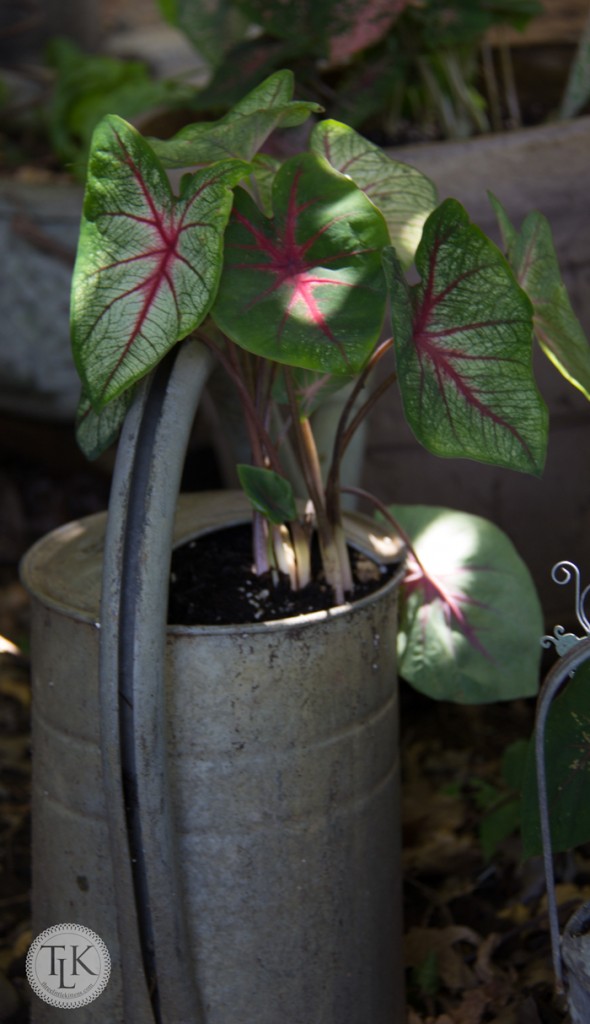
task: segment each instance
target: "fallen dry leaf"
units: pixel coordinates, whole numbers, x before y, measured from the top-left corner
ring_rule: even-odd
[[[406,935],[404,944],[406,965],[410,967],[420,967],[430,955],[435,954],[438,974],[443,984],[451,992],[476,986],[477,982],[474,972],[465,962],[461,953],[454,948],[457,943],[466,943],[477,948],[481,938],[471,929],[460,925],[451,925],[444,928],[412,928]]]
[[[475,988],[464,993],[461,1003],[453,1012],[454,1024],[481,1024],[483,1017],[486,1012],[490,1001],[488,996],[484,989],[480,988]]]
[[[478,949],[475,968],[475,972],[479,980],[484,983],[493,981],[497,976],[497,970],[490,960],[501,941],[501,937],[495,933],[491,933],[481,941]]]

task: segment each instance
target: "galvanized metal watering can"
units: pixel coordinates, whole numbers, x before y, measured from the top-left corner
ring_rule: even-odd
[[[395,640],[397,591],[404,568],[373,598],[281,622],[238,627],[166,627],[170,549],[197,511],[203,526],[203,495],[178,496],[181,471],[196,404],[210,367],[199,346],[187,342],[171,365],[162,364],[130,410],[119,446],[105,541],[103,514],[71,524],[41,540],[25,558],[23,576],[33,597],[34,779],[33,927],[36,933],[61,921],[76,921],[96,931],[111,952],[112,976],[100,998],[75,1011],[80,1024],[315,1024],[386,1024],[403,1019],[399,773]],[[33,1024],[68,1024],[71,1015],[39,1000],[33,1006]],[[237,497],[218,491],[226,519]],[[205,529],[219,529],[219,517],[207,511]]]

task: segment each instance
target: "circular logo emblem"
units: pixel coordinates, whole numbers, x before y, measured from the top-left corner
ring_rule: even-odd
[[[111,969],[110,955],[102,939],[89,928],[76,924],[67,923],[55,925],[41,933],[30,946],[26,961],[26,974],[32,989],[41,999],[55,1007],[76,1009],[90,1003],[102,993],[108,982]]]

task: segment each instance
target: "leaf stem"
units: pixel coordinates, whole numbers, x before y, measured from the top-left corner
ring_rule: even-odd
[[[327,513],[325,496],[319,459],[309,419],[301,416],[296,397],[290,368],[285,368],[285,379],[297,451],[308,491],[315,510],[318,538],[323,566],[327,582],[333,588],[336,604],[344,603],[346,593],[351,593],[354,587],[348,552],[339,535],[343,531],[338,520],[331,519]]]
[[[213,353],[220,362],[235,385],[242,404],[246,426],[251,444],[256,465],[264,466],[268,463],[270,468],[282,475],[281,463],[275,447],[265,425],[262,421],[255,403],[244,382],[238,359],[238,349],[230,340],[224,337],[227,347],[227,353],[220,348],[213,340],[200,331],[198,337]]]
[[[409,552],[424,575],[427,576],[425,568],[418,555],[410,537],[399,521],[395,518],[385,504],[381,502],[378,498],[371,493],[361,488],[353,486],[342,487],[342,492],[352,494],[358,497],[364,498],[372,504],[391,525],[403,541]]]
[[[390,374],[366,400],[356,414],[351,424],[347,423],[358,397],[365,386],[370,373],[393,346],[393,338],[388,338],[377,346],[357,380],[344,406],[337,426],[331,463],[326,486],[326,501],[330,518],[335,522],[339,517],[340,469],[342,460],[346,450],[359,426],[381,396],[397,378],[395,371]]]

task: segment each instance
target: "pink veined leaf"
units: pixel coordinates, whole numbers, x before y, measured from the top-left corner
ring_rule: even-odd
[[[456,700],[465,703],[482,703],[532,694],[537,690],[540,652],[539,638],[543,629],[542,612],[530,574],[507,536],[494,524],[480,517],[443,508],[400,505],[390,509],[394,519],[409,538],[414,550],[408,560],[408,571],[403,585],[398,650],[400,674],[417,689],[437,699]]]
[[[223,275],[212,315],[220,329],[243,348],[276,361],[324,373],[351,374],[360,370],[378,338],[384,316],[386,293],[380,255],[389,238],[383,217],[352,182],[331,169],[324,161],[309,153],[286,161],[278,173],[273,186],[273,219],[266,218],[248,195],[239,191],[226,235],[226,255]]]
[[[96,410],[101,408],[154,367],[172,346],[191,332],[206,316],[214,300],[221,270],[223,233],[231,207],[233,186],[249,171],[249,165],[233,160],[220,162],[189,177],[179,197],[173,196],[163,168],[140,135],[122,119],[110,115],[100,123],[93,138],[80,238],[72,289],[72,339],[74,355],[86,393]]]
[[[532,374],[532,310],[526,295],[521,291],[500,251],[470,221],[464,209],[454,200],[446,200],[427,220],[415,260],[422,282],[410,289],[405,282],[394,253],[386,254],[386,268],[392,293],[392,312],[398,374],[405,415],[417,438],[433,453],[449,457],[464,457],[539,474],[543,468],[547,436],[547,411]]]
[[[311,138],[311,150],[322,156],[340,173],[350,176],[380,210],[388,225],[391,241],[402,264],[406,267],[412,263],[421,236],[424,222],[437,204],[436,190],[432,182],[418,170],[406,164],[390,159],[381,148],[371,143],[351,128],[334,120],[324,119],[315,126]]]
[[[410,554],[407,559],[407,571],[404,580],[404,586],[407,596],[418,595],[421,607],[418,613],[418,620],[424,639],[429,626],[429,619],[434,606],[439,608],[449,633],[449,646],[452,653],[454,646],[452,635],[453,628],[465,637],[474,650],[493,663],[494,659],[482,641],[480,634],[486,627],[480,627],[479,632],[469,620],[469,608],[487,609],[485,603],[476,600],[461,588],[461,577],[464,571],[458,567],[446,573],[434,573],[427,570]],[[470,572],[485,572],[487,568],[480,566],[470,566]],[[488,567],[487,571],[493,571],[493,567]]]
[[[410,0],[365,0],[363,4],[357,5],[349,26],[331,37],[328,60],[332,66],[348,62],[356,54],[380,41],[393,25]]]

